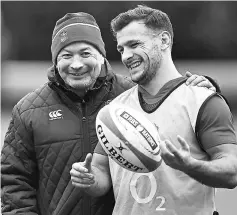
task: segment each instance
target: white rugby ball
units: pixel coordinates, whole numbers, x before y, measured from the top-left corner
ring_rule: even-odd
[[[99,141],[101,145],[107,154],[117,163],[128,170],[135,172],[145,173],[153,171],[158,168],[162,161],[160,153],[160,146],[159,148],[160,138],[156,126],[141,112],[135,110],[127,106],[115,103],[107,105],[100,110],[97,116],[96,121],[96,130]]]

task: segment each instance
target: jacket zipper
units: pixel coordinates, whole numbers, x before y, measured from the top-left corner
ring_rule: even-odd
[[[82,100],[82,121],[83,137],[83,154],[84,160],[86,155],[86,154],[90,152],[91,152],[91,146],[89,141],[90,137],[89,139],[88,123],[87,116],[86,104],[85,100]]]
[[[91,153],[91,146],[89,140],[90,139],[89,136],[88,124],[87,115],[86,104],[85,100],[82,100],[82,121],[83,139],[82,147],[83,151],[83,158],[84,160],[86,156],[90,151]],[[83,215],[90,215],[91,213],[90,209],[91,207],[91,201],[89,196],[85,195],[84,194],[82,207],[83,209]]]

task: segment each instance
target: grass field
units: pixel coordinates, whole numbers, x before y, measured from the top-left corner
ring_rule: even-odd
[[[50,62],[10,62],[2,67],[2,83],[1,87],[2,93],[2,102],[16,101],[27,93],[41,85],[47,80],[46,75],[46,69],[50,66]],[[181,73],[183,73],[188,70],[193,73],[209,75],[217,80],[220,85],[224,95],[231,100],[233,107],[232,109],[234,117],[234,125],[237,132],[237,107],[235,106],[237,98],[237,61],[228,61],[223,62],[217,61],[205,62],[193,62],[182,61],[176,63],[177,67]],[[232,190],[218,189],[216,197],[216,205],[220,215],[237,215],[237,188]],[[1,114],[1,145],[3,144],[3,140],[8,126],[11,114],[11,107],[7,109],[2,109]],[[123,66],[119,63],[114,62],[112,65],[116,72],[125,74]]]

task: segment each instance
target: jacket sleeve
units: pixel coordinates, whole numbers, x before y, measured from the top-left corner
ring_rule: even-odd
[[[37,187],[36,164],[34,156],[34,151],[33,142],[31,139],[31,133],[26,128],[22,120],[16,105],[13,110],[12,117],[8,130],[5,136],[4,144],[2,148],[1,157],[1,190],[2,212],[3,215],[21,214],[28,215],[37,215],[36,191]]]

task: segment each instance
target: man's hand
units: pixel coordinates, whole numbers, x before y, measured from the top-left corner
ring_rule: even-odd
[[[212,84],[206,77],[197,75],[195,74],[193,75],[192,73],[188,72],[187,73],[186,71],[185,76],[188,77],[187,82],[186,80],[186,85],[197,86],[201,87],[205,87],[216,92],[216,89]]]
[[[211,160],[207,161],[196,159],[191,156],[189,145],[187,143],[181,136],[177,136],[178,141],[181,145],[180,150],[175,146],[168,140],[160,142],[161,154],[162,158],[166,165],[170,166],[170,167],[181,171],[188,175],[199,182],[206,185],[211,187],[222,188],[234,189],[237,185],[237,176],[236,172],[237,166],[237,158],[236,154],[237,150],[236,144],[224,144],[212,147],[206,150],[207,154],[210,156]]]
[[[94,176],[94,175],[91,170],[92,155],[90,152],[86,157],[84,162],[82,162],[74,163],[70,172],[71,176],[72,185],[73,185],[80,188],[88,188],[93,184],[95,183]]]
[[[194,161],[194,158],[191,156],[190,151],[189,145],[187,143],[183,138],[178,135],[177,138],[181,146],[180,149],[178,149],[168,140],[162,141],[160,145],[161,151],[162,152],[161,154],[162,158],[167,165],[175,169],[185,172],[191,167],[192,161]]]

